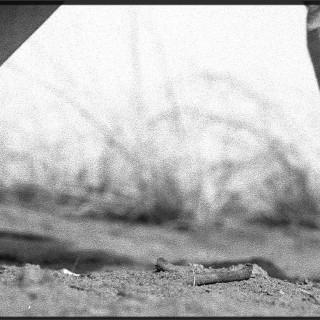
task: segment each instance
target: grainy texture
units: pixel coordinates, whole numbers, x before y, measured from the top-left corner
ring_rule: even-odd
[[[187,285],[179,272],[160,272],[124,269],[118,270],[94,272],[89,274],[77,276],[65,274],[60,270],[55,271],[41,268],[36,265],[29,264],[23,267],[3,266],[0,271],[0,316],[320,316],[320,290],[315,283],[301,284],[296,284],[272,278],[259,273],[247,280],[198,286]]]
[[[250,278],[253,268],[252,264],[249,264],[234,266],[227,268],[213,269],[215,268],[204,268],[204,266],[197,264],[186,266],[176,266],[170,263],[162,258],[157,258],[156,269],[157,271],[172,272],[177,272],[181,277],[185,279],[187,285],[204,285],[216,283],[221,282],[226,282],[246,280]]]
[[[3,262],[0,268],[0,316],[183,316],[320,316],[320,285],[312,279],[320,279],[320,236],[318,231],[304,231],[288,234],[279,229],[268,229],[257,226],[200,233],[172,230],[157,226],[136,225],[106,221],[68,220],[17,207],[0,206],[2,223],[0,234],[0,258]],[[185,278],[178,272],[155,272],[155,265],[158,257],[165,257],[171,262],[190,267],[192,275],[211,267],[218,269],[249,263],[253,264],[251,278],[245,280],[196,286],[187,284]],[[62,267],[81,275],[76,276],[63,273]],[[283,281],[293,277],[302,278],[299,283]],[[23,261],[30,263],[21,267]]]

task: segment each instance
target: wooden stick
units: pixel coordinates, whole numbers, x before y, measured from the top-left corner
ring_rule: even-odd
[[[215,269],[211,268],[204,268],[196,265],[196,269],[192,266],[177,266],[170,263],[162,258],[158,258],[156,265],[156,271],[175,272],[179,273],[186,278],[186,285],[203,285],[216,283],[223,282],[238,281],[245,280],[249,279],[252,273],[253,265],[248,263],[244,265],[232,266],[228,268]]]
[[[187,284],[199,285],[214,284],[212,283],[226,282],[246,280],[250,278],[252,271],[253,265],[247,264],[245,265],[241,265],[237,268],[231,269],[229,268],[225,270],[220,269],[216,269],[209,273],[201,275],[202,274],[195,274],[191,280],[188,276]]]

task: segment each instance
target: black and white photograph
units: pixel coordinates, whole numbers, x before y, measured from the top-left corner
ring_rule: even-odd
[[[0,317],[221,317],[320,316],[320,3],[309,1],[263,1],[202,3],[192,2],[106,2],[20,2],[0,2]]]

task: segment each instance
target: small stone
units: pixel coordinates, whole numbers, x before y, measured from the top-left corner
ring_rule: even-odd
[[[253,264],[253,267],[251,277],[261,277],[266,278],[268,277],[268,273],[263,269],[256,264]]]

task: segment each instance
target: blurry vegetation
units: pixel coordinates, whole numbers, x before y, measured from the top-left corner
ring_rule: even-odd
[[[13,203],[61,216],[101,219],[118,219],[126,221],[172,225],[183,229],[198,226],[222,227],[231,225],[236,226],[244,222],[286,226],[299,225],[316,228],[318,224],[318,206],[315,194],[309,184],[309,170],[294,144],[286,142],[276,132],[267,116],[274,111],[274,104],[245,84],[228,75],[205,72],[192,75],[190,82],[197,82],[207,87],[209,92],[220,97],[217,101],[227,101],[229,96],[238,96],[254,104],[260,115],[260,123],[236,116],[237,102],[231,100],[228,106],[230,112],[223,116],[212,103],[210,111],[203,110],[201,105],[196,108],[197,101],[188,103],[182,102],[175,88],[180,85],[171,81],[165,66],[165,55],[161,47],[161,42],[157,42],[165,76],[164,92],[171,109],[152,117],[148,116],[148,108],[143,98],[142,64],[139,49],[139,31],[137,13],[133,13],[133,24],[131,42],[134,80],[131,106],[135,111],[135,118],[126,119],[125,115],[112,129],[100,121],[83,105],[81,96],[70,96],[63,90],[41,80],[38,85],[43,86],[62,103],[74,108],[76,117],[82,117],[92,129],[93,140],[102,134],[103,138],[99,157],[95,160],[82,158],[79,141],[61,138],[59,143],[48,145],[39,137],[33,136],[34,148],[29,152],[12,150],[7,134],[13,127],[2,122],[0,140],[1,176],[0,202]],[[77,82],[64,68],[57,68],[70,83],[77,87]],[[40,135],[45,132],[44,124],[39,121],[33,125]],[[66,129],[64,135],[79,137],[79,133]],[[221,93],[219,88],[222,84],[227,90]],[[23,70],[14,69],[27,77]],[[72,167],[71,163],[76,160],[77,165]],[[20,127],[21,136],[26,135]],[[287,119],[279,119],[284,123]]]

